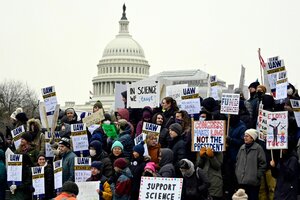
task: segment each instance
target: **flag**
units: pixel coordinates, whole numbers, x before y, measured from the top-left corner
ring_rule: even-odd
[[[261,67],[264,68],[266,67],[264,60],[261,55],[260,51],[260,47],[258,51],[258,52],[260,64]]]

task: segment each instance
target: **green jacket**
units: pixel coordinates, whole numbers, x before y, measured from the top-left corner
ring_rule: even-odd
[[[74,170],[74,158],[77,157],[75,153],[74,152],[70,150],[69,152],[65,153],[62,157],[62,167],[63,169],[62,173],[63,183],[67,181],[75,181]]]

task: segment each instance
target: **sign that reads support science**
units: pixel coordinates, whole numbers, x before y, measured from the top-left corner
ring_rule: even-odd
[[[224,143],[225,137],[224,138],[225,132],[225,121],[219,120],[212,121],[214,120],[210,121],[194,121],[194,126],[192,147],[192,151],[200,151],[201,148],[204,147],[208,148],[209,146],[214,152],[218,152],[225,151],[225,147]]]
[[[158,81],[140,81],[131,84],[127,84],[127,107],[130,108],[143,108],[146,106],[155,107],[159,106],[160,98],[160,86]]]
[[[221,104],[221,108],[220,113],[225,114],[231,114],[238,115],[239,109],[239,105],[240,95],[238,94],[223,93],[222,95]]]

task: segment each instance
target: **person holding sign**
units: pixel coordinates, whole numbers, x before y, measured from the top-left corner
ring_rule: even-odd
[[[145,106],[142,111],[142,120],[139,121],[136,127],[136,133],[135,137],[136,137],[142,133],[143,125],[144,122],[149,122],[150,124],[152,117],[152,113],[153,113],[152,109],[148,106]]]
[[[28,154],[31,160],[31,163],[35,163],[37,159],[39,152],[36,148],[36,145],[34,144],[32,144],[32,135],[28,132],[27,132],[21,135],[21,142],[19,147],[16,151],[15,153],[18,154]]]
[[[31,118],[33,119],[28,120],[27,125],[29,126],[27,126],[32,137],[32,144],[34,144],[35,145],[37,150],[38,150],[40,154],[45,154],[45,137],[44,133],[41,132],[41,125],[39,120],[37,119]]]
[[[100,186],[97,190],[96,192],[99,194],[100,200],[111,200],[112,198],[112,192],[110,186],[109,182],[108,184],[108,179],[103,174],[102,176],[103,163],[100,161],[93,161],[91,165],[91,177],[86,180],[87,181],[100,181]]]
[[[158,158],[160,150],[160,144],[158,142],[158,137],[156,133],[150,132],[149,132],[146,137],[147,149],[148,147],[148,153],[151,159],[151,161],[155,163],[156,164],[158,164],[159,161]]]
[[[66,123],[72,125],[70,124],[74,124],[78,123],[77,117],[78,119],[78,117],[74,109],[75,108],[67,108],[65,111],[65,115],[66,116],[62,117],[61,122]]]
[[[166,120],[165,123],[165,127],[168,128],[173,122],[174,124],[175,119],[174,118],[175,112],[179,110],[178,105],[177,107],[177,102],[171,97],[165,97],[162,101],[162,105],[161,103],[163,114]]]
[[[161,113],[156,113],[152,118],[152,123],[158,125],[162,126],[161,127],[159,135],[159,143],[161,146],[161,148],[166,148],[168,146],[169,134],[168,130],[169,129],[165,128],[165,118],[163,114]]]

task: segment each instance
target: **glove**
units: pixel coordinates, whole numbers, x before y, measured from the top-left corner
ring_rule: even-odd
[[[17,186],[15,185],[11,185],[10,188],[11,193],[14,194],[14,192],[17,188]]]
[[[206,147],[202,147],[200,150],[200,157],[204,157],[206,153]]]
[[[211,158],[215,156],[214,155],[213,151],[209,146],[206,150],[206,155]]]

